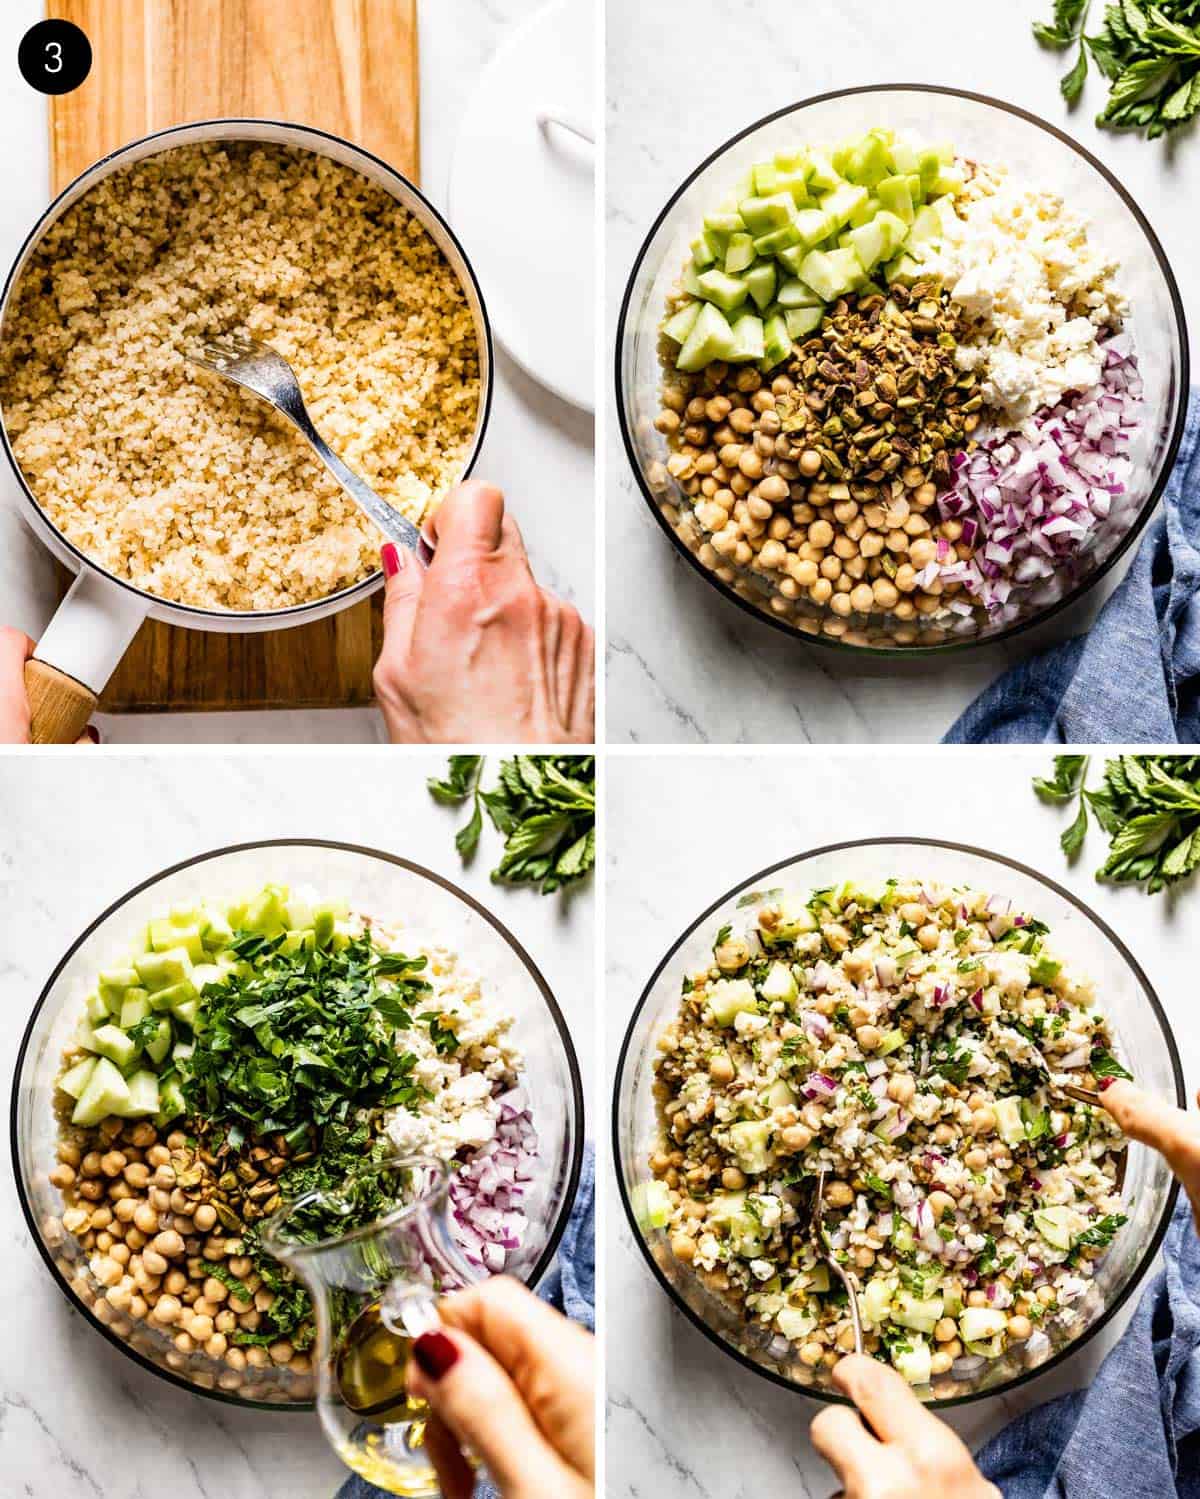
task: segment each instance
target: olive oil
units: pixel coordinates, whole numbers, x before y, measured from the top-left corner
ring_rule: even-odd
[[[427,1412],[426,1402],[410,1400],[406,1388],[406,1373],[413,1341],[408,1335],[392,1331],[383,1318],[381,1302],[374,1302],[360,1314],[344,1335],[336,1364],[336,1376],[341,1400],[350,1411],[379,1425],[422,1420]]]

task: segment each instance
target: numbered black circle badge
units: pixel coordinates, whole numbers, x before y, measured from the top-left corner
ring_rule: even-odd
[[[61,95],[72,91],[82,84],[91,70],[93,57],[91,45],[85,33],[73,23],[65,20],[45,20],[34,25],[24,36],[19,46],[18,61],[20,72],[31,87],[46,95]]]

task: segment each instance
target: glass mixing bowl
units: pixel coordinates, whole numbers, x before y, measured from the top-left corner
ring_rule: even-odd
[[[912,876],[1001,895],[1048,924],[1054,946],[1074,969],[1093,978],[1101,1007],[1113,1025],[1119,1053],[1141,1087],[1184,1108],[1186,1101],[1179,1055],[1160,1002],[1135,959],[1112,930],[1071,893],[1016,861],[971,847],[918,838],[882,838],[827,846],[784,861],[748,878],[709,907],[669,948],[641,995],[626,1034],[617,1064],[613,1110],[614,1150],[621,1196],[635,1239],[654,1274],[671,1299],[711,1342],[749,1369],[786,1388],[821,1399],[838,1400],[825,1369],[812,1370],[799,1362],[796,1346],[782,1359],[773,1355],[771,1332],[749,1325],[672,1255],[666,1232],[640,1227],[633,1206],[635,1189],[653,1179],[647,1160],[658,1139],[652,1071],[658,1036],[677,1013],[682,975],[710,964],[713,934],[753,899],[776,887],[809,892],[848,880],[867,883]],[[1128,1148],[1122,1193],[1127,1220],[1098,1266],[1094,1283],[1079,1304],[1078,1330],[1030,1353],[1020,1349],[984,1366],[972,1379],[939,1378],[916,1392],[937,1409],[1007,1392],[1065,1359],[1098,1333],[1129,1297],[1154,1259],[1170,1220],[1179,1187],[1160,1155],[1131,1141]]]
[[[11,1098],[11,1142],[18,1194],[33,1239],[54,1279],[74,1306],[101,1334],[144,1367],[185,1388],[242,1405],[311,1410],[311,1383],[275,1369],[246,1368],[243,1386],[233,1393],[215,1387],[225,1367],[200,1352],[180,1355],[167,1336],[147,1323],[96,1317],[95,1305],[104,1305],[83,1252],[61,1226],[62,1200],[48,1178],[56,1162],[57,1124],[53,1106],[55,1080],[83,1010],[83,999],[99,968],[111,967],[151,916],[165,907],[233,897],[269,882],[308,886],[400,927],[402,933],[451,948],[515,1017],[513,1040],[524,1056],[524,1083],[539,1139],[536,1178],[522,1204],[529,1214],[524,1244],[511,1255],[507,1270],[533,1286],[545,1273],[556,1251],[575,1196],[583,1150],[584,1110],[580,1073],[568,1029],[554,997],[531,958],[502,924],[467,894],[431,871],[384,851],[319,840],[285,839],[240,845],[200,855],[151,876],[90,923],[57,963],[34,1007],[17,1058]]]
[[[1136,539],[1163,491],[1181,438],[1187,407],[1189,352],[1183,306],[1173,274],[1156,235],[1129,193],[1103,165],[1063,132],[1016,107],[983,96],[925,85],[882,85],[830,93],[790,107],[748,127],[699,166],[670,199],[653,226],[633,266],[618,320],[616,351],[617,412],[628,457],[652,514],[693,567],[728,600],[784,631],[849,653],[883,655],[951,652],[1013,636],[1069,606],[1111,569]],[[759,573],[720,564],[722,577],[698,555],[706,538],[680,485],[666,472],[667,445],[653,425],[660,411],[659,332],[667,300],[706,214],[727,197],[750,166],[781,151],[853,137],[877,126],[903,131],[929,143],[948,142],[964,157],[1007,166],[1012,178],[1049,187],[1093,221],[1095,240],[1122,262],[1118,279],[1132,306],[1129,321],[1145,386],[1144,420],[1132,446],[1134,477],[1094,536],[1093,545],[1076,563],[1012,595],[1012,612],[990,620],[981,609],[948,625],[926,624],[911,642],[894,638],[895,618],[880,613],[841,618],[805,599],[787,600]]]

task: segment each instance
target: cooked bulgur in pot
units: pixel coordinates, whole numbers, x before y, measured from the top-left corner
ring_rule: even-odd
[[[275,610],[322,598],[368,576],[377,566],[378,536],[295,430],[265,403],[186,363],[184,354],[213,337],[239,332],[272,344],[293,364],[315,424],[332,447],[394,507],[419,522],[462,473],[481,401],[478,337],[462,284],[422,225],[388,193],[348,167],[309,151],[249,141],[178,146],[121,169],[94,186],[51,227],[21,276],[0,347],[0,407],[15,457],[36,499],[58,530],[99,565],[160,598],[211,609]]]

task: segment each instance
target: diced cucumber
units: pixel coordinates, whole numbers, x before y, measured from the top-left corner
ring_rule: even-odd
[[[792,351],[792,343],[784,316],[777,314],[766,321],[764,333],[765,350],[761,363],[762,370],[770,370],[789,357]]]
[[[178,1079],[173,1076],[159,1080],[159,1111],[156,1117],[156,1122],[160,1127],[170,1122],[185,1112],[186,1106]]]
[[[757,997],[748,979],[723,979],[712,983],[707,994],[707,1003],[714,1022],[721,1026],[732,1026],[738,1013],[755,1013],[757,1009]]]
[[[756,1257],[762,1250],[762,1227],[746,1205],[747,1194],[743,1191],[726,1193],[716,1192],[710,1200],[708,1217],[710,1226],[717,1227],[723,1226],[727,1231],[731,1247],[735,1253],[744,1257]]]
[[[724,211],[720,211],[706,216],[703,222],[704,229],[728,235],[732,235],[745,232],[745,225],[740,215],[734,208]]]
[[[942,1317],[944,1308],[943,1298],[939,1296],[920,1299],[905,1291],[899,1291],[890,1317],[893,1322],[924,1334],[931,1334]]]
[[[205,963],[195,966],[187,980],[182,984],[169,992],[172,997],[166,1007],[178,1000],[193,998],[208,987],[224,983],[229,975],[229,967],[222,964]]]
[[[752,178],[756,195],[767,197],[778,191],[779,172],[773,161],[758,163],[752,168]]]
[[[91,1075],[77,1102],[72,1115],[72,1123],[86,1127],[94,1126],[111,1115],[119,1114],[129,1100],[129,1086],[115,1064],[106,1056],[101,1056],[96,1061]]]
[[[868,274],[889,253],[890,239],[883,227],[876,220],[861,227],[851,229],[846,236],[862,267]]]
[[[1004,1311],[985,1307],[967,1306],[958,1319],[960,1334],[965,1342],[979,1342],[988,1340],[1003,1332],[1007,1324],[1007,1316]]]
[[[776,1315],[776,1325],[780,1333],[791,1342],[801,1342],[806,1340],[808,1336],[817,1326],[816,1316],[799,1308],[785,1306]]]
[[[729,274],[733,275],[746,270],[753,264],[755,257],[755,246],[753,238],[749,234],[737,233],[730,236],[724,260],[724,270]]]
[[[776,267],[768,260],[756,264],[746,272],[744,278],[752,300],[760,311],[765,310],[773,300],[777,278]]]
[[[224,914],[212,908],[203,908],[199,922],[204,947],[210,952],[222,950],[232,942],[233,930]]]
[[[767,1105],[772,1108],[777,1108],[793,1106],[797,1103],[796,1095],[786,1081],[782,1079],[776,1079],[768,1089],[765,1096]]]
[[[196,989],[189,976],[177,984],[149,993],[150,1009],[157,1011],[171,1010],[176,1004],[196,997]]]
[[[734,337],[734,347],[729,359],[735,362],[746,362],[762,359],[764,351],[764,320],[747,310],[738,314],[731,322],[731,327]]]
[[[878,135],[872,133],[867,135],[851,149],[844,173],[851,182],[871,187],[888,175],[891,165],[889,148]]]
[[[137,1043],[116,1025],[110,1023],[97,1029],[94,1037],[95,1049],[101,1056],[110,1059],[118,1068],[125,1069],[132,1062],[139,1049]]]
[[[724,272],[716,269],[710,269],[702,274],[699,279],[702,294],[705,299],[727,314],[735,310],[744,302],[748,294],[748,289],[744,279],[728,275]]]
[[[730,1142],[740,1168],[748,1175],[758,1175],[769,1170],[775,1159],[774,1152],[769,1148],[768,1141],[772,1129],[771,1120],[753,1120],[740,1122],[731,1126],[729,1132]]]
[[[245,914],[245,930],[269,937],[278,935],[286,926],[285,907],[289,892],[286,886],[267,885],[250,903]]]
[[[154,952],[166,952],[179,948],[185,949],[191,961],[201,961],[205,953],[199,926],[181,927],[172,919],[159,919],[149,922],[148,935],[150,948]]]
[[[821,211],[825,214],[830,225],[830,232],[837,230],[849,222],[856,210],[868,197],[867,188],[848,183],[844,183],[821,200]]]
[[[877,1326],[888,1320],[891,1303],[899,1282],[893,1277],[875,1276],[867,1285],[860,1301],[861,1309],[865,1319]]]
[[[1054,1205],[1033,1212],[1034,1226],[1047,1242],[1056,1248],[1065,1251],[1070,1249],[1075,1236],[1085,1229],[1087,1220],[1076,1210],[1064,1205]],[[987,1332],[979,1336],[991,1336]]]
[[[103,1024],[113,1017],[104,1001],[98,993],[90,994],[85,1003],[85,1011],[88,1021],[94,1026]]]
[[[1061,971],[1062,963],[1041,953],[1030,966],[1029,973],[1030,983],[1045,987],[1051,986]]]
[[[172,1062],[176,1063],[188,1059],[195,1053],[195,1041],[189,1041],[177,1040],[172,1050]]]
[[[316,947],[321,950],[328,946],[335,929],[337,917],[332,907],[324,906],[314,909],[314,938]],[[683,343],[692,330],[704,304],[700,302],[689,304],[689,308],[694,306],[696,310],[682,341]]]
[[[932,1375],[931,1364],[932,1356],[930,1348],[923,1338],[915,1337],[908,1341],[907,1347],[896,1344],[891,1354],[893,1365],[910,1385],[922,1385],[929,1382]]]
[[[917,150],[906,142],[900,141],[893,141],[888,152],[892,167],[895,173],[905,175],[917,172],[919,168],[919,159]]]
[[[777,300],[784,309],[796,309],[821,308],[823,304],[815,292],[797,277],[790,277],[781,284],[778,291]]]
[[[876,1051],[876,1056],[885,1057],[897,1051],[904,1046],[906,1039],[903,1030],[897,1027],[885,1033],[884,1037]]]
[[[857,288],[866,278],[854,250],[811,251],[799,267],[801,276],[826,303],[834,302],[840,297]]]
[[[145,990],[128,990],[126,994],[122,1007],[120,1019],[120,1027],[127,1031],[138,1022],[146,1017],[150,1012],[149,1000]]]
[[[665,1227],[670,1217],[670,1207],[669,1190],[664,1182],[655,1180],[635,1185],[632,1194],[632,1203],[635,1219],[643,1231]]]
[[[793,221],[795,227],[800,236],[800,242],[810,248],[827,238],[837,228],[823,207],[803,210],[796,214]]]
[[[134,960],[134,965],[143,987],[153,993],[177,984],[187,977],[193,967],[190,953],[181,947],[168,950],[143,954]]]
[[[794,206],[801,208],[811,203],[808,187],[807,171],[801,170],[782,172],[778,176],[777,191],[790,193]]]
[[[171,1012],[175,1018],[190,1027],[194,1029],[199,1003],[199,999],[192,999],[172,1005]]]
[[[964,174],[958,167],[943,165],[938,173],[928,184],[928,192],[930,196],[953,195],[960,193],[965,183]]]
[[[702,271],[712,266],[717,259],[717,255],[711,246],[706,236],[702,234],[695,239],[691,245],[692,262],[698,270]]]
[[[930,205],[926,204],[916,211],[913,222],[909,228],[906,243],[906,249],[911,249],[924,243],[937,241],[942,238],[944,232],[941,217]]]
[[[173,1032],[170,1020],[165,1016],[160,1016],[152,1038],[144,1044],[144,1049],[147,1056],[156,1066],[161,1066],[171,1046]]]
[[[288,930],[283,935],[283,939],[279,951],[285,955],[292,955],[302,950],[313,951],[316,945],[314,930]]]
[[[780,228],[791,220],[794,212],[794,204],[790,193],[778,193],[771,195],[758,195],[747,198],[739,204],[739,211],[748,232],[756,238],[760,237]]]
[[[690,259],[680,279],[681,290],[694,298],[701,299],[703,295],[699,283],[699,275]]]
[[[755,252],[762,257],[776,256],[782,252],[802,242],[802,237],[794,223],[789,223],[753,241]]]
[[[997,1130],[1002,1141],[1011,1146],[1023,1142],[1025,1138],[1025,1122],[1021,1113],[1021,1098],[1016,1095],[997,1099],[994,1108],[997,1121]]]
[[[820,192],[832,191],[842,183],[842,179],[825,153],[818,151],[811,151],[809,158],[810,167],[809,180],[811,189]]]
[[[676,365],[682,372],[698,372],[717,359],[728,359],[733,347],[732,331],[721,311],[710,303],[705,302],[687,339],[681,349]],[[330,944],[336,946],[336,929],[330,936]]]
[[[98,1052],[93,1025],[85,1018],[79,1021],[76,1031],[76,1040],[79,1047],[93,1053]]]
[[[82,1094],[95,1069],[96,1061],[95,1056],[89,1056],[76,1063],[58,1079],[57,1087],[73,1098],[78,1099]]]
[[[124,993],[126,989],[140,986],[141,981],[137,972],[131,967],[118,969],[101,970],[98,976],[98,993],[107,1006],[109,1014],[115,1017],[119,1014]]]
[[[911,225],[916,215],[908,178],[898,175],[886,178],[877,185],[876,193],[882,208],[896,215],[907,225]]]
[[[128,1099],[122,1107],[114,1111],[127,1118],[147,1117],[158,1113],[160,1107],[158,1079],[154,1073],[145,1069],[134,1072],[127,1080],[129,1095]]]
[[[789,337],[794,343],[806,337],[820,327],[825,315],[823,307],[800,307],[786,309],[784,315]]]
[[[772,965],[760,988],[762,998],[769,1001],[782,1001],[789,1004],[798,998],[798,986],[791,970],[785,963],[776,961]]]

